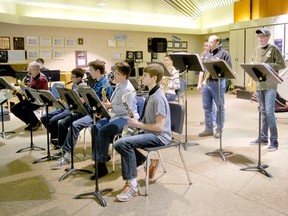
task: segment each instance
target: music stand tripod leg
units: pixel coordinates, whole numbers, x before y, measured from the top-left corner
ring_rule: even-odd
[[[74,154],[73,137],[73,113],[71,109],[70,120],[70,132],[71,148],[71,167],[65,169],[66,173],[59,178],[59,181],[61,181],[63,180],[71,174],[75,174],[79,172],[93,173],[92,171],[83,169],[75,169],[74,166]]]
[[[188,76],[187,78],[188,70],[188,66],[186,66],[185,77],[186,81],[184,94],[185,102],[184,108],[185,114],[185,142],[181,142],[181,144],[186,152],[189,145],[190,146],[194,146],[199,145],[199,143],[193,142],[188,142],[188,125],[187,120],[188,122],[187,116],[188,118],[187,113],[187,107],[188,109],[187,100],[187,84]]]
[[[13,131],[6,131],[5,133],[4,124],[4,117],[3,102],[1,105],[1,115],[2,129],[1,135],[3,139],[6,139],[6,135],[16,133]]]
[[[75,196],[74,199],[79,199],[82,197],[88,196],[92,196],[96,197],[102,207],[107,207],[106,201],[105,200],[102,195],[110,192],[114,189],[110,188],[108,188],[100,190],[99,191],[98,180],[98,171],[97,154],[97,145],[95,141],[95,136],[92,135],[92,134],[96,134],[96,129],[95,120],[95,116],[93,120],[94,123],[91,129],[92,131],[93,129],[94,133],[91,132],[92,143],[93,146],[94,144],[95,151],[94,149],[95,167],[95,191],[93,192],[86,193],[80,194]]]
[[[46,117],[47,132],[46,137],[47,135],[47,155],[34,161],[33,164],[35,164],[46,160],[50,161],[48,160],[55,160],[59,159],[59,157],[51,155],[50,150],[50,145],[49,132],[50,127],[48,115],[49,107],[50,106],[46,104],[45,107],[46,111],[46,115],[47,119]]]
[[[212,156],[217,156],[221,157],[223,161],[227,161],[226,156],[233,154],[232,152],[228,151],[224,152],[222,148],[222,116],[221,109],[222,111],[222,106],[220,105],[221,101],[221,77],[218,77],[218,104],[217,109],[218,107],[218,112],[220,128],[219,135],[220,133],[219,141],[220,145],[219,150],[212,152],[205,153],[207,154],[205,155]]]
[[[264,164],[261,164],[261,137],[262,119],[261,102],[262,97],[261,92],[261,83],[260,81],[259,100],[259,105],[258,109],[259,113],[258,132],[258,141],[259,139],[258,146],[258,165],[254,166],[250,166],[243,168],[239,169],[242,171],[258,171],[263,174],[270,178],[274,177],[267,171],[264,169],[268,168],[268,165]]]

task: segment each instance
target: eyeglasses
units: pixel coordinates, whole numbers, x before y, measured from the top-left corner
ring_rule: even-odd
[[[263,35],[257,35],[257,38],[264,38],[269,36]]]

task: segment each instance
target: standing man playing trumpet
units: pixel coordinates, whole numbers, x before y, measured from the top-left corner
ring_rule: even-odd
[[[226,80],[221,78],[220,85],[220,89],[218,87],[218,79],[213,79],[210,73],[206,81],[206,85],[203,86],[202,91],[202,101],[203,107],[205,114],[205,129],[203,132],[199,133],[199,137],[214,136],[214,138],[220,138],[220,131],[223,131],[225,115],[224,101],[224,97],[226,86]],[[222,59],[227,62],[230,67],[232,67],[230,54],[220,46],[220,38],[215,35],[211,35],[208,40],[208,45],[210,50],[204,58],[204,60]],[[217,109],[216,121],[217,127],[215,134],[214,135],[213,129],[212,109],[214,101],[215,101]],[[220,114],[218,108],[221,107],[221,129],[220,126]],[[219,93],[219,89],[220,91],[220,98],[218,97]]]
[[[30,102],[26,99],[22,100],[20,100],[20,102],[16,104],[11,108],[11,112],[26,124],[25,130],[30,130],[34,131],[38,129],[40,127],[41,123],[34,113],[33,111],[34,111],[41,107]],[[28,70],[28,76],[30,76],[30,80],[28,86],[29,87],[35,89],[48,90],[48,81],[46,77],[40,70],[40,66],[37,62],[34,62],[30,63],[27,70]]]
[[[162,78],[161,83],[161,87],[163,91],[163,92],[167,98],[168,101],[174,101],[176,98],[176,91],[180,89],[180,84],[179,73],[173,65],[173,62],[170,55],[166,55],[164,58],[164,64],[166,67],[171,76],[169,77],[166,76]]]

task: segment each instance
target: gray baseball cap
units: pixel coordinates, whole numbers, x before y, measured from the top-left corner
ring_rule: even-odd
[[[270,30],[264,27],[263,28],[256,30],[256,34],[260,34],[261,33],[265,35],[266,36],[271,36],[271,34]]]

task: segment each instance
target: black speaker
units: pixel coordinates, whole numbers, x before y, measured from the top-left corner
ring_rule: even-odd
[[[148,52],[165,53],[167,52],[167,39],[165,38],[148,38]]]

